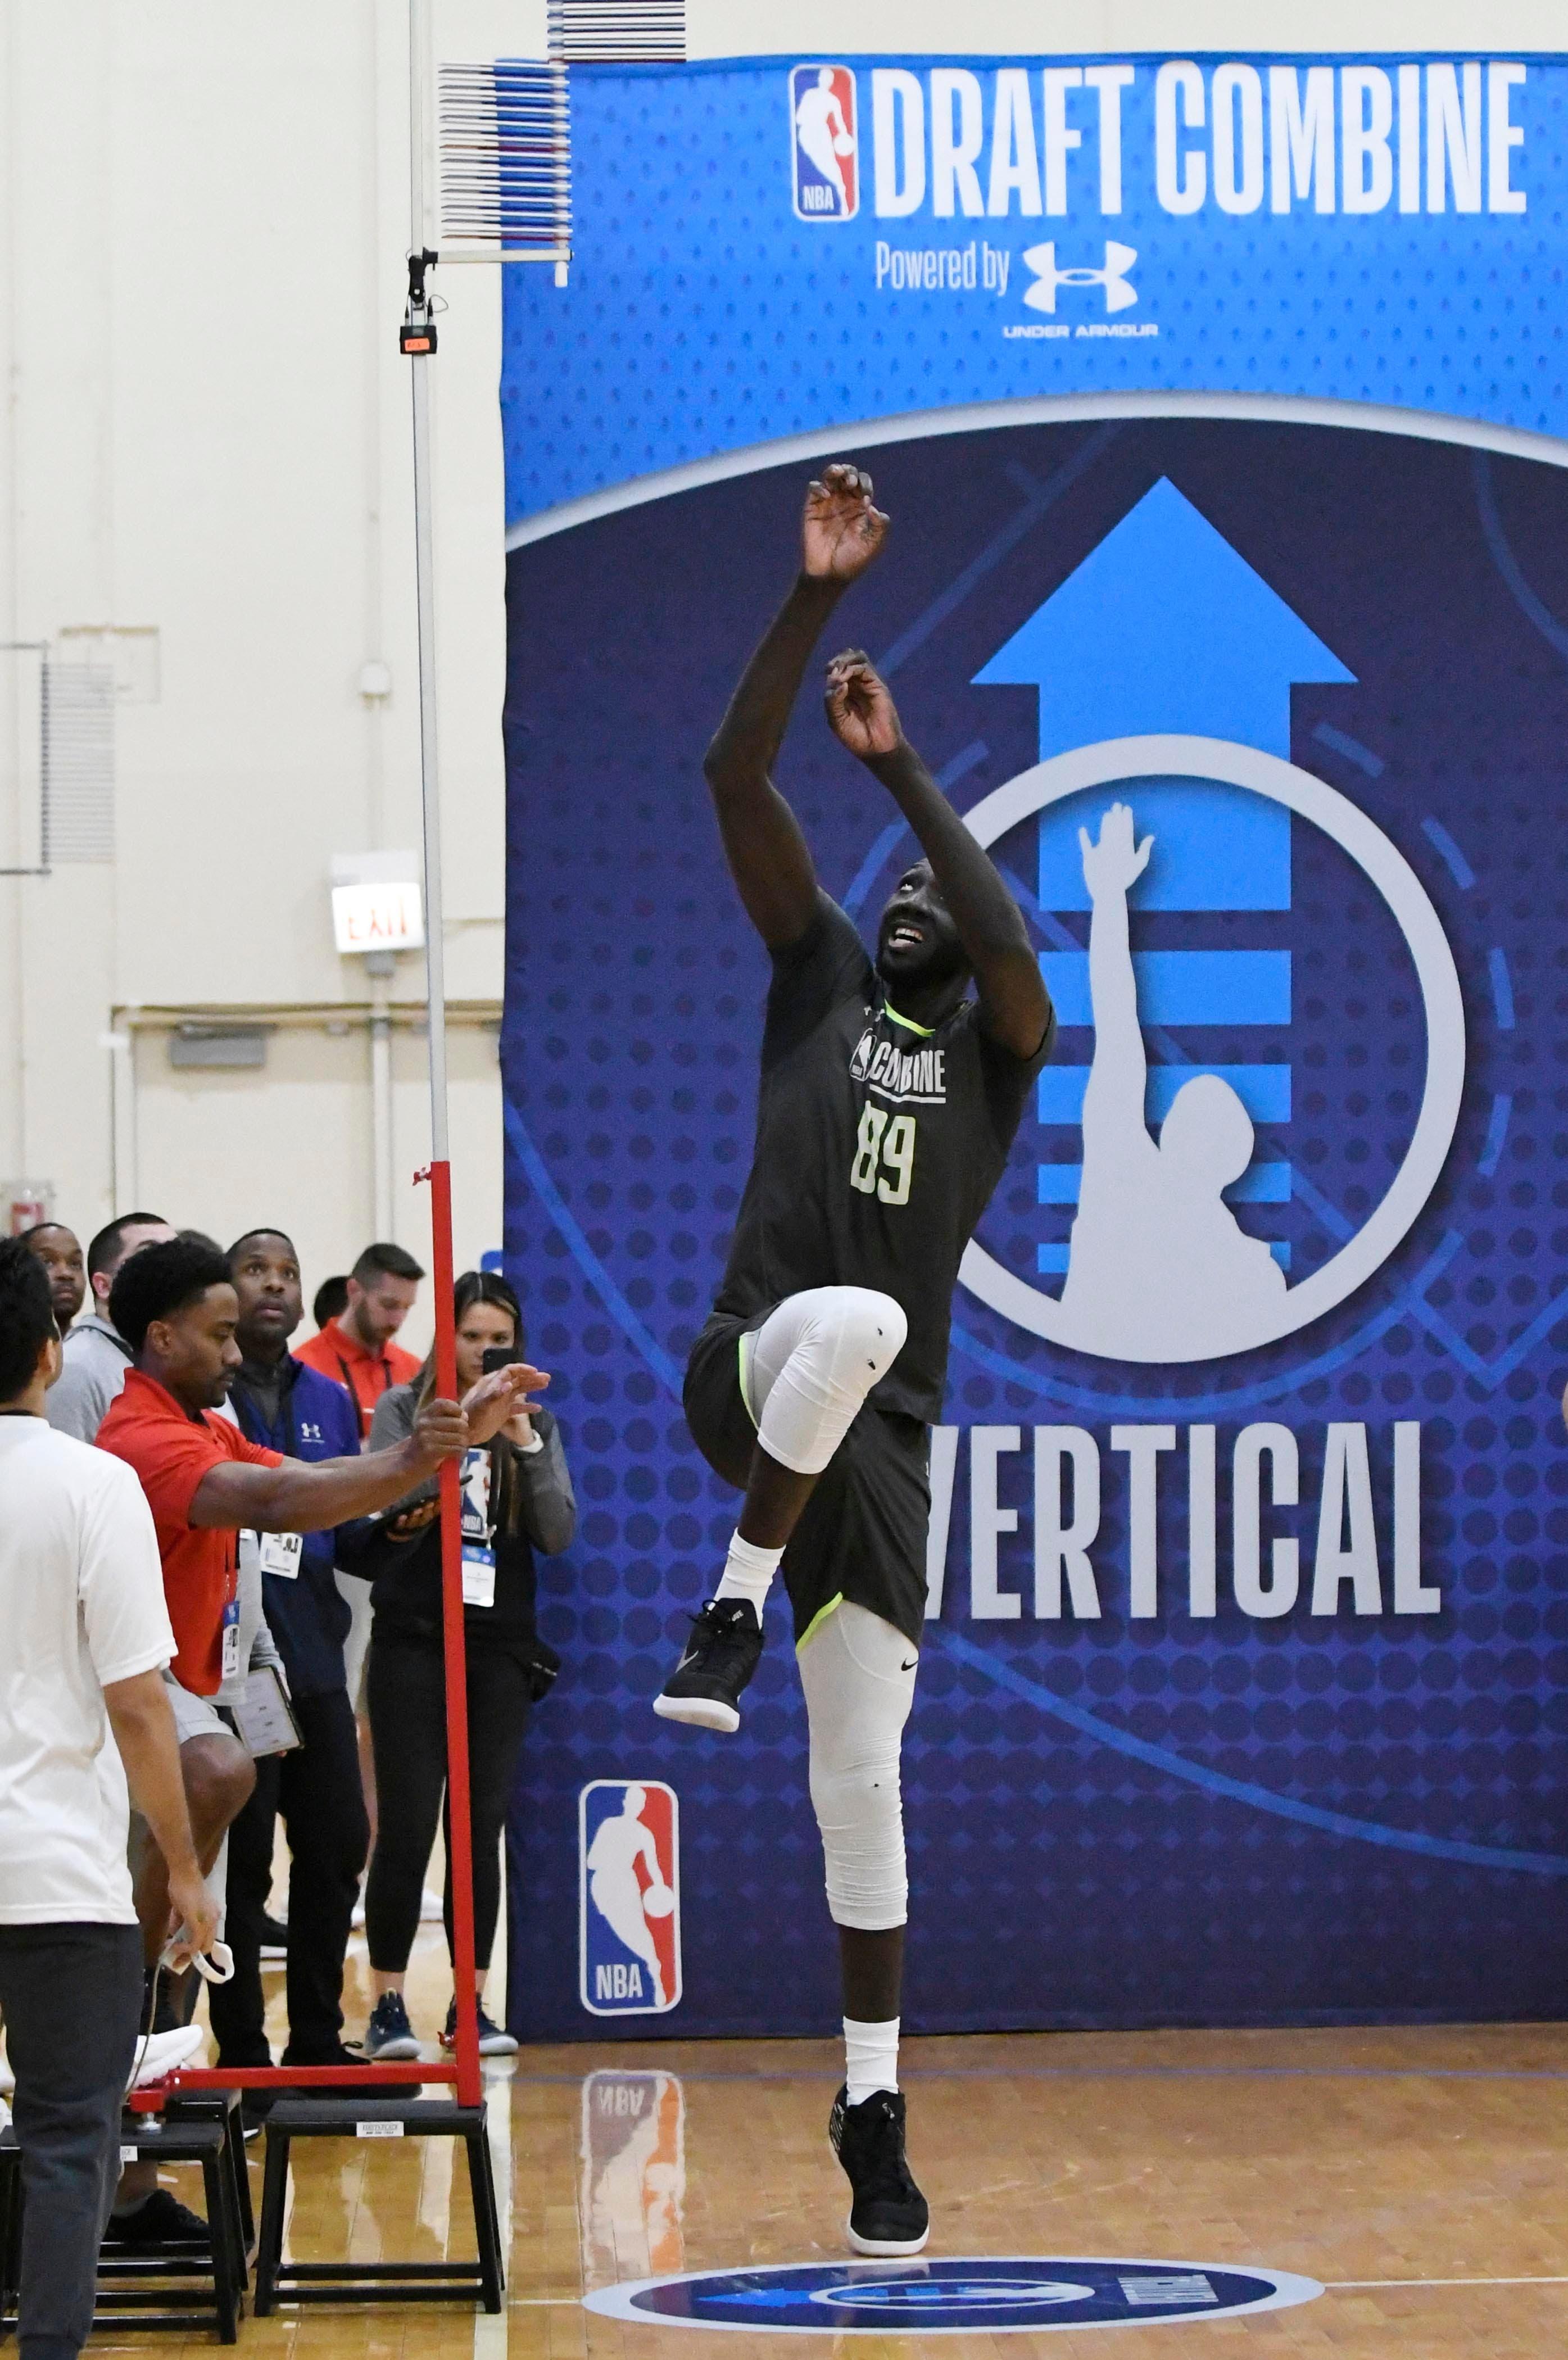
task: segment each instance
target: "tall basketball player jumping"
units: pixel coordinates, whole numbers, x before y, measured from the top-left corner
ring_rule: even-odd
[[[811,1792],[823,1841],[829,1908],[839,1929],[847,2065],[829,2135],[853,2188],[850,2242],[869,2255],[918,2253],[928,2237],[928,2205],[909,2171],[897,2064],[907,1889],[898,1765],[924,1619],[929,1425],[941,1415],[953,1290],[963,1251],[1002,1172],[1033,1077],[1049,1052],[1055,1022],[1022,918],[1000,877],[903,736],[889,692],[863,653],[843,652],[827,667],[826,710],[831,729],[893,797],[926,856],[904,872],[880,919],[873,961],[846,914],[820,889],[800,828],[768,776],[813,649],[843,592],[877,557],[887,530],[865,474],[836,464],[808,489],[800,574],[746,672],[705,761],[727,858],[745,907],[772,956],[755,1154],[722,1287],[686,1372],[685,1408],[699,1448],[746,1496],[723,1576],[654,1710],[666,1718],[731,1732],[762,1648],[762,1604],[782,1559],[809,1717]]]

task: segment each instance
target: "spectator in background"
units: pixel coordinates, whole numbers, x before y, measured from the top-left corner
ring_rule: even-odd
[[[299,1345],[296,1357],[310,1368],[347,1386],[359,1412],[362,1441],[368,1434],[376,1404],[391,1386],[407,1382],[418,1372],[419,1361],[392,1340],[413,1305],[424,1273],[416,1261],[395,1244],[383,1242],[366,1247],[343,1282],[343,1304],[324,1315],[318,1296],[318,1334]],[[347,1688],[357,1717],[362,1789],[372,1840],[376,1827],[377,1804],[369,1727],[363,1708],[363,1681],[371,1629],[371,1610],[366,1584],[340,1576],[337,1585],[352,1618],[344,1649]]]
[[[43,1220],[23,1233],[27,1247],[44,1265],[48,1276],[54,1316],[62,1338],[79,1315],[86,1296],[87,1285],[82,1249],[75,1234],[62,1223]]]
[[[367,1436],[376,1404],[391,1387],[409,1382],[420,1371],[418,1360],[393,1341],[413,1305],[425,1273],[414,1258],[396,1244],[377,1241],[364,1249],[347,1282],[347,1306],[340,1317],[330,1319],[318,1334],[301,1344],[296,1357],[318,1372],[343,1382],[359,1406],[363,1434]]]
[[[230,1829],[227,1937],[235,1960],[235,1978],[208,1994],[220,2065],[242,2068],[270,2064],[260,1971],[262,1924],[271,1883],[275,1817],[281,1809],[291,1855],[287,1961],[288,2043],[285,2064],[330,2065],[343,2059],[341,1994],[351,1918],[369,1842],[354,1712],[347,1691],[343,1644],[352,1619],[333,1578],[338,1535],[329,1531],[258,1535],[266,1616],[284,1662],[300,1746],[258,1762],[256,1791]],[[361,1438],[357,1409],[342,1384],[308,1367],[288,1349],[303,1313],[300,1271],[293,1244],[284,1232],[264,1228],[239,1238],[226,1258],[239,1309],[234,1338],[243,1357],[229,1393],[230,1409],[250,1442],[308,1463],[357,1455]]]
[[[136,1360],[99,1435],[99,1446],[132,1465],[153,1511],[169,1613],[178,1643],[169,1679],[193,1829],[203,1869],[214,1863],[223,1833],[252,1793],[254,1767],[209,1700],[239,1666],[238,1530],[295,1535],[324,1529],[387,1506],[474,1440],[487,1441],[539,1373],[524,1368],[500,1371],[471,1388],[463,1405],[429,1399],[397,1449],[373,1459],[354,1455],[306,1465],[248,1440],[230,1419],[215,1415],[243,1360],[235,1337],[240,1308],[225,1257],[202,1243],[179,1239],[135,1253],[119,1270],[111,1296],[111,1317]],[[167,1911],[163,1863],[154,1848],[137,1883],[138,1912],[153,1957]]]
[[[397,2060],[419,2054],[402,1994],[438,1818],[446,1825],[446,1720],[441,1525],[431,1485],[355,1535],[344,1551],[346,1560],[373,1581],[374,1627],[366,1682],[380,1814],[365,1901],[375,2005],[364,2046],[372,2059]],[[463,1568],[477,1994],[483,1996],[499,1907],[499,1841],[529,1707],[546,1692],[560,1665],[536,1633],[533,1548],[553,1555],[570,1545],[577,1509],[559,1430],[550,1414],[521,1403],[487,1448],[468,1448],[462,1463]],[[470,1272],[458,1280],[454,1294],[459,1389],[479,1382],[486,1350],[523,1353],[523,1325],[517,1299],[503,1276]],[[412,1382],[389,1391],[375,1412],[369,1450],[402,1448],[433,1388],[433,1359]],[[508,2053],[517,2043],[480,2009],[481,2053]],[[450,1947],[452,1895],[449,1852],[444,1912]],[[442,2039],[450,2047],[455,2035],[455,1998]]]
[[[176,1232],[162,1218],[141,1211],[117,1217],[90,1241],[85,1264],[93,1304],[88,1315],[78,1321],[66,1340],[62,1375],[48,1395],[47,1415],[52,1427],[91,1444],[110,1406],[121,1391],[133,1355],[114,1326],[108,1304],[114,1282],[126,1260],[146,1246],[172,1240]]]
[[[349,1283],[346,1275],[334,1275],[323,1281],[317,1290],[312,1302],[312,1316],[318,1331],[326,1327],[329,1322],[339,1318],[347,1306],[349,1299]]]
[[[169,1865],[160,1944],[176,1918],[202,1950],[213,1941],[216,1918],[195,1856],[164,1671],[174,1651],[152,1520],[134,1477],[112,1459],[48,1428],[44,1397],[62,1358],[46,1275],[24,1240],[0,1242],[0,1622],[6,1637],[0,1661],[0,1994],[16,2082],[16,2120],[27,2199],[21,2250],[20,2349],[33,2360],[64,2360],[80,2350],[93,2323],[98,2255],[117,2180],[120,2104],[136,2060],[144,1958],[126,1863],[129,1786]]]

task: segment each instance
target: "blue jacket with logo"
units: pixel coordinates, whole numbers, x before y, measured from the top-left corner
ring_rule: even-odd
[[[282,1656],[292,1693],[304,1698],[327,1693],[345,1687],[343,1642],[352,1622],[351,1610],[333,1579],[341,1536],[357,1528],[347,1525],[305,1535],[298,1579],[263,1574],[267,1618]],[[244,1368],[233,1384],[229,1403],[242,1431],[250,1440],[307,1463],[360,1455],[362,1440],[359,1413],[343,1386],[287,1354],[280,1366],[281,1382],[276,1418],[249,1383]]]

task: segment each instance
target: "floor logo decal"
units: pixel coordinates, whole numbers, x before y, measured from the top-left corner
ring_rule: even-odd
[[[584,2297],[586,2309],[622,2321],[725,2330],[887,2334],[1029,2332],[1162,2322],[1287,2308],[1314,2300],[1323,2289],[1313,2279],[1263,2267],[1123,2258],[1028,2258],[1013,2256],[846,2265],[795,2265],[652,2278],[604,2289]]]

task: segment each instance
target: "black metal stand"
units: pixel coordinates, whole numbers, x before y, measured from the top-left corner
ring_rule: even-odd
[[[161,2119],[171,2126],[200,2120],[219,2122],[223,2127],[239,2237],[241,2288],[249,2287],[249,2266],[256,2245],[256,2230],[247,2169],[241,2091],[213,2090],[178,2094],[167,2100]]]
[[[106,2241],[100,2256],[94,2327],[102,2330],[189,2333],[208,2325],[225,2344],[236,2343],[246,2273],[243,2227],[232,2157],[228,2118],[207,2118],[163,2123],[127,2115],[121,2132],[122,2153],[164,2163],[196,2163],[202,2170],[209,2228],[206,2237],[140,2250]],[[9,2315],[16,2301],[24,2198],[20,2150],[9,2127],[0,2137],[0,2319]]]
[[[256,2270],[255,2313],[268,2316],[279,2301],[297,2303],[481,2300],[485,2311],[497,2314],[503,2309],[505,2275],[498,2214],[485,2112],[446,2101],[391,2098],[363,2101],[282,2099],[273,2108],[267,2124],[267,2151]],[[471,2261],[285,2263],[281,2255],[291,2141],[305,2137],[349,2138],[387,2136],[460,2137],[466,2147],[478,2256]]]

